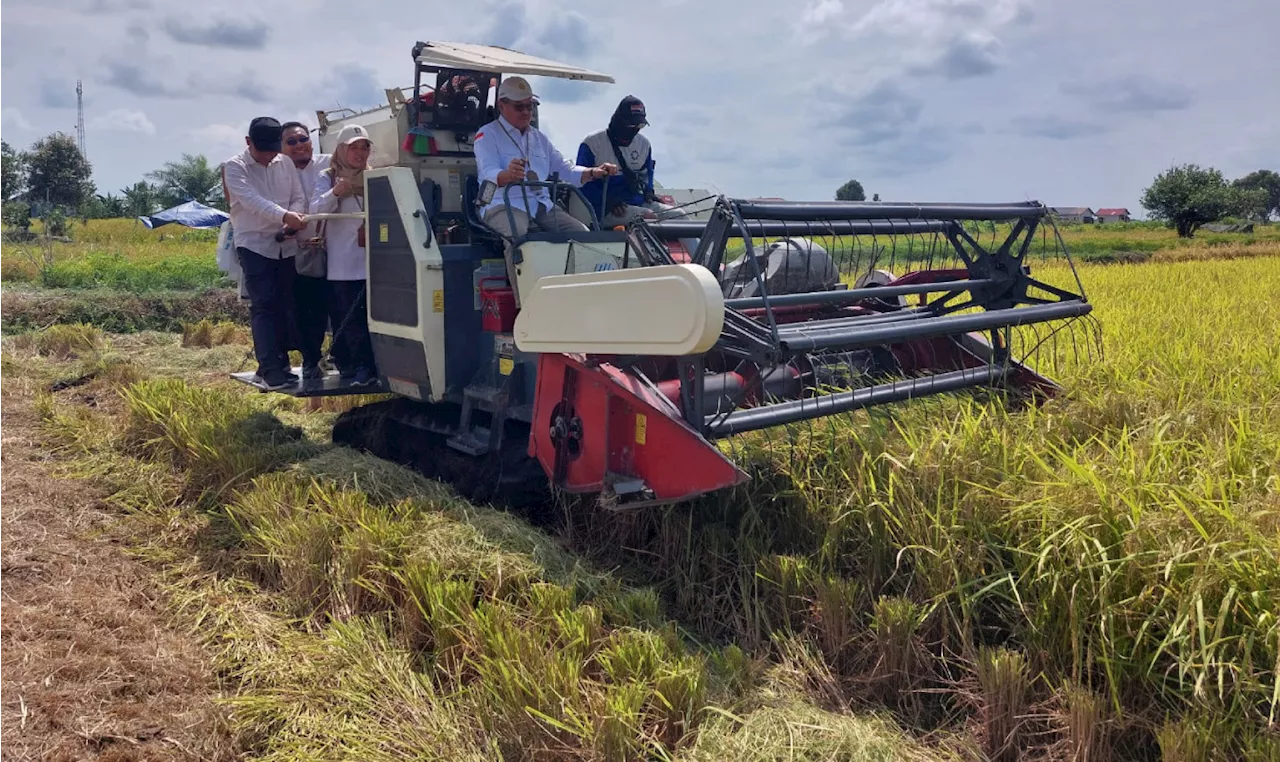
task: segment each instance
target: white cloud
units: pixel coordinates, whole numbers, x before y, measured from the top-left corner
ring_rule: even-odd
[[[216,142],[232,142],[241,140],[248,128],[225,124],[212,124],[189,130],[189,134],[198,139]]]
[[[247,123],[239,126],[227,124],[212,124],[186,130],[188,141],[196,150],[208,156],[211,163],[217,164],[245,149],[245,137],[248,127]]]
[[[1140,190],[1173,159],[1196,161],[1236,177],[1273,161],[1280,102],[1258,97],[1261,72],[1274,70],[1278,58],[1268,32],[1280,24],[1280,5],[1273,0],[1238,0],[1225,4],[1170,0],[1158,10],[1093,0],[1067,4],[1038,0],[653,0],[654,5],[590,3],[586,0],[474,0],[432,6],[430,38],[499,44],[613,74],[617,84],[537,82],[546,129],[562,152],[575,155],[580,137],[604,126],[621,96],[632,93],[648,105],[659,182],[670,187],[718,188],[735,195],[827,200],[851,176],[884,198],[963,201],[1038,198],[1050,203],[1138,207]],[[421,35],[402,22],[420,6],[408,0],[384,0],[354,23],[349,2],[317,0],[302,17],[283,0],[219,0],[219,18],[262,19],[272,26],[266,45],[254,50],[256,31],[234,48],[179,43],[164,31],[164,4],[137,0],[29,0],[7,7],[3,27],[4,128],[23,144],[56,130],[74,134],[74,110],[65,107],[68,84],[82,77],[90,121],[116,110],[145,113],[155,133],[89,127],[87,142],[99,188],[121,188],[186,151],[219,162],[242,150],[249,120],[262,114],[314,124],[317,108],[372,105],[384,88],[412,84],[411,46]],[[314,43],[341,28],[341,46],[318,55]],[[54,81],[57,98],[43,97],[46,80]],[[139,136],[146,136],[148,151],[136,151]]]
[[[813,26],[823,25],[842,14],[844,10],[842,0],[817,0],[808,4],[802,12],[799,19],[800,24],[804,26]]]
[[[828,14],[825,19],[839,38],[838,44],[853,50],[868,65],[858,73],[886,78],[933,75],[954,79],[989,74],[1007,62],[1002,53],[1003,43],[1001,36],[1007,27],[1026,20],[1030,13],[1030,0],[881,0],[861,14],[848,10],[842,15]]]
[[[21,110],[11,107],[0,109],[0,123],[7,126],[21,130],[28,131],[33,129],[32,125],[23,114]]]
[[[136,132],[151,135],[156,134],[156,127],[144,112],[131,110],[123,108],[118,108],[87,121],[86,129],[131,132]]]

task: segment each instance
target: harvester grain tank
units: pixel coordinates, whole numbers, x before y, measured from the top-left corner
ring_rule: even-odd
[[[608,75],[491,46],[419,42],[413,49],[413,92],[388,91],[388,105],[365,113],[320,114],[320,148],[326,151],[343,124],[357,120],[394,159],[365,173],[368,278],[365,302],[379,375],[375,386],[351,387],[334,374],[283,389],[294,397],[391,393],[393,397],[357,407],[337,419],[333,439],[442,477],[473,498],[514,502],[543,488],[599,496],[604,504],[635,506],[677,502],[740,484],[748,477],[719,445],[721,440],[887,404],[974,388],[996,388],[1038,400],[1058,389],[1026,361],[1029,354],[1091,313],[1078,278],[1071,289],[1034,279],[1027,264],[1032,251],[1070,263],[1046,207],[1036,202],[992,203],[795,202],[716,196],[697,218],[634,221],[624,229],[603,229],[578,188],[555,177],[496,190],[502,194],[542,185],[590,230],[582,233],[531,233],[515,241],[516,284],[506,282],[502,237],[477,217],[480,186],[471,145],[476,131],[493,118],[501,78],[518,74],[612,83]],[[698,249],[689,255],[676,241],[698,238]],[[252,372],[234,376],[253,385]]]

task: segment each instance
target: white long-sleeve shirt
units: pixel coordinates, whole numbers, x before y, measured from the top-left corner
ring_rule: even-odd
[[[312,160],[306,167],[297,170],[306,197],[305,202],[309,211],[311,192],[314,188],[321,173],[330,166],[331,154],[318,154],[313,156]]]
[[[320,173],[330,165],[331,155],[327,154],[315,154],[307,165],[299,170],[294,164],[299,176],[299,180],[304,193],[304,211],[310,211],[310,197]],[[285,256],[290,256],[297,253],[298,242],[306,240],[316,235],[319,223],[311,220],[307,226],[294,237],[284,242]]]
[[[547,181],[553,172],[559,172],[559,180],[581,187],[583,183],[583,173],[591,168],[571,163],[554,147],[546,136],[530,124],[523,135],[502,116],[480,128],[474,139],[473,147],[478,169],[478,182],[482,185],[487,180],[496,183],[498,174],[507,168],[513,158],[525,158],[526,179],[531,179],[528,174],[536,173],[538,181]],[[513,209],[521,209],[534,216],[542,209],[552,207],[549,189],[544,187],[511,186],[508,198]],[[499,187],[490,203],[480,209],[481,218],[492,209],[503,206],[506,188]]]
[[[266,258],[275,259],[292,256],[297,248],[288,248],[273,239],[283,228],[283,215],[288,211],[304,213],[306,209],[306,195],[293,162],[281,153],[265,166],[254,160],[246,147],[245,151],[227,160],[224,166],[226,184],[229,195],[229,213],[237,247],[244,247]]]
[[[326,220],[325,236],[327,248],[327,279],[333,281],[365,280],[367,271],[365,248],[358,246],[358,230],[362,221],[357,219]],[[363,212],[364,199],[355,196],[337,197],[332,193],[333,179],[330,173],[320,172],[310,198],[310,213],[344,213]]]

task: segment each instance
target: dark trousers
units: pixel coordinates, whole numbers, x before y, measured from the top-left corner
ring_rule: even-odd
[[[330,286],[327,279],[296,275],[293,288],[299,348],[305,365],[317,365],[322,357],[321,350],[329,317],[328,307]]]
[[[288,351],[298,346],[293,298],[293,288],[296,277],[296,267],[292,258],[270,259],[243,247],[237,247],[245,287],[250,299],[251,331],[259,374],[274,370],[288,371],[290,367]]]
[[[363,366],[373,371],[375,365],[367,318],[367,305],[364,297],[366,280],[352,281],[329,281],[330,289],[329,299],[330,319],[333,333],[330,355],[339,371],[352,371]]]

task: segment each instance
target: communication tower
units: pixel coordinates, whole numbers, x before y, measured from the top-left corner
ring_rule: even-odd
[[[78,148],[82,155],[87,159],[87,155],[85,145],[85,128],[83,102],[83,93],[82,82],[78,78],[76,87],[77,97],[77,108],[78,112],[77,125],[77,132]]]

